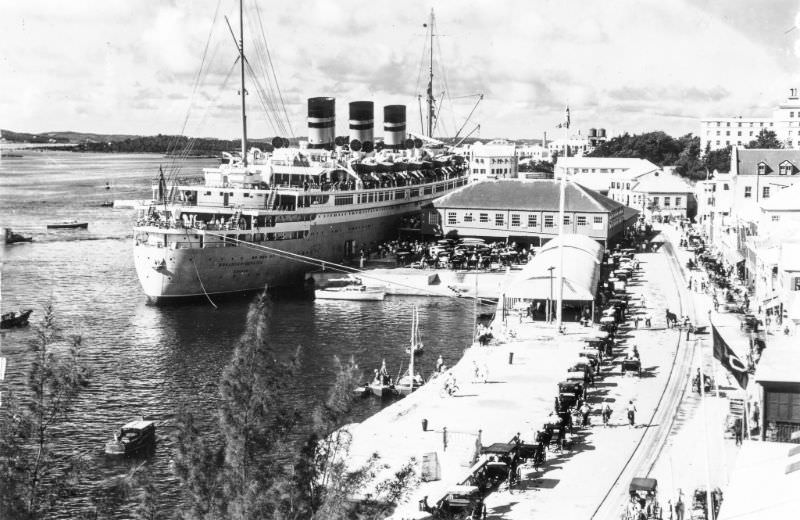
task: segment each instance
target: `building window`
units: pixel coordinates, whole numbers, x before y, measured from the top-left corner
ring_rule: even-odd
[[[788,163],[784,163],[779,166],[779,174],[782,175],[790,175],[792,171],[792,167],[791,163],[786,162]]]
[[[602,224],[603,222],[603,217],[601,216],[594,216],[593,219],[594,224]]]
[[[498,226],[503,226],[504,224],[504,214],[500,213],[496,213],[495,216],[495,225]]]
[[[511,219],[511,226],[514,227],[520,227],[521,225],[521,219],[519,214],[512,214]]]
[[[793,291],[800,291],[800,277],[796,277],[794,278],[793,279]]]
[[[456,212],[448,212],[448,217],[447,221],[448,225],[453,225],[457,224]]]
[[[654,196],[652,199],[652,202],[653,206],[658,206],[660,201],[658,196]]]
[[[681,197],[676,197],[675,200],[675,206],[678,207],[681,205]]]
[[[770,188],[768,187],[763,187],[762,190],[762,198],[769,198],[770,194]]]
[[[488,223],[489,220],[488,213],[480,213],[479,216],[479,222],[482,223]]]
[[[465,213],[464,216],[463,220],[465,223],[469,222],[473,222],[473,217],[472,213]]]
[[[752,194],[752,187],[748,186],[746,186],[744,190],[744,198],[751,198]]]
[[[779,222],[780,218],[780,216],[778,215],[773,215],[771,218],[772,222]]]
[[[758,175],[765,175],[766,173],[766,164],[762,162],[758,164]]]
[[[726,183],[723,184],[723,189],[724,191],[728,191],[729,189],[729,185]]]
[[[571,220],[569,215],[564,215],[563,220],[563,224],[565,225],[569,225]]]
[[[552,215],[546,215],[544,218],[544,227],[547,228],[553,228],[554,226],[554,219]]]
[[[576,222],[578,226],[586,226],[587,224],[587,220],[586,216],[577,216],[576,218]]]
[[[528,215],[528,227],[533,228],[537,227],[537,215]]]
[[[671,200],[670,197],[664,197],[664,206],[666,207],[670,207]]]

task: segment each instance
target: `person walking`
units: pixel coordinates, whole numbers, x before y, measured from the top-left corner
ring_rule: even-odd
[[[581,417],[582,415],[582,426],[586,427],[590,427],[590,420],[589,415],[591,411],[591,407],[584,401],[580,409]]]
[[[638,327],[640,319],[638,315],[634,317],[634,323],[635,329],[638,329]]]
[[[676,518],[676,520],[684,520],[684,504],[682,498],[682,492],[679,488],[679,492],[677,500],[675,503],[674,507]]]
[[[602,418],[604,427],[608,427],[609,420],[612,413],[612,409],[608,403],[606,403],[602,411]]]
[[[436,363],[436,369],[435,369],[437,373],[441,373],[442,372],[442,368],[444,365],[443,357],[440,355],[437,360]]]
[[[635,414],[637,410],[632,400],[630,400],[628,405],[627,408],[627,415],[629,422],[629,424],[631,427],[635,426]]]

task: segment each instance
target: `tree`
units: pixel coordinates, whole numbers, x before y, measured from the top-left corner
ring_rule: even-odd
[[[220,400],[214,434],[203,436],[192,414],[184,411],[179,415],[175,468],[182,492],[181,517],[189,519],[212,519],[223,518],[239,520],[267,518],[286,519],[350,519],[357,509],[361,518],[373,518],[368,511],[378,514],[393,506],[414,480],[413,466],[376,486],[380,499],[372,506],[352,502],[350,498],[374,479],[379,466],[377,456],[372,456],[363,467],[349,469],[347,462],[351,437],[347,430],[340,427],[350,411],[353,400],[352,390],[360,380],[360,371],[352,359],[346,364],[336,359],[337,378],[326,402],[315,410],[310,434],[302,434],[301,409],[292,395],[292,383],[298,369],[299,351],[289,360],[281,360],[269,343],[267,326],[271,305],[266,294],[258,298],[249,311],[245,331],[221,377],[219,388]],[[295,446],[300,446],[296,456],[291,456]]]
[[[675,164],[675,170],[678,175],[694,180],[701,179],[706,177],[706,166],[700,155],[701,151],[700,144],[700,138],[688,134],[680,138],[683,149],[680,153]]]
[[[675,164],[685,144],[660,131],[634,135],[626,133],[607,140],[596,147],[589,156],[594,157],[601,157],[640,158],[648,160],[659,166],[667,166]]]
[[[783,144],[778,139],[775,132],[767,129],[763,128],[759,133],[756,139],[749,142],[745,147],[749,149],[778,149],[783,148]]]
[[[59,450],[63,444],[58,441],[57,427],[70,420],[73,407],[81,391],[88,385],[90,374],[80,355],[82,340],[78,335],[64,336],[57,322],[52,304],[45,307],[43,320],[36,330],[36,337],[30,346],[33,358],[28,374],[26,395],[13,397],[0,411],[0,507],[0,518],[45,518],[54,508],[57,501],[71,493],[76,486],[84,461],[81,456]]]
[[[713,173],[715,170],[719,172],[727,172],[730,170],[731,152],[731,147],[729,146],[720,149],[710,150],[710,144],[708,144],[703,159],[705,167],[709,173]]]

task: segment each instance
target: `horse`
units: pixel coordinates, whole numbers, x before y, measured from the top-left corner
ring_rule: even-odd
[[[665,314],[666,318],[666,323],[668,328],[670,328],[676,325],[677,323],[677,319],[678,319],[676,314],[671,312],[667,309]]]

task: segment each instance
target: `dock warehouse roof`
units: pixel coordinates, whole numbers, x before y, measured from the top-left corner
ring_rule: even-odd
[[[559,211],[559,202],[560,192],[559,181],[551,179],[539,180],[497,180],[480,182],[467,185],[434,201],[434,206],[438,209],[443,208],[517,210],[542,211]],[[565,212],[602,213],[613,212],[623,207],[623,205],[595,191],[591,190],[571,181],[567,181],[565,193]]]
[[[574,234],[565,234],[546,243],[519,273],[508,280],[502,292],[506,298],[537,299],[549,299],[551,295],[550,288],[550,266],[555,267],[552,277],[554,286],[552,294],[555,299],[558,294],[557,281],[560,262],[559,255],[559,245],[563,240],[564,250],[564,301],[592,301],[599,281],[603,249],[599,243],[586,236]]]

